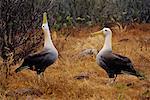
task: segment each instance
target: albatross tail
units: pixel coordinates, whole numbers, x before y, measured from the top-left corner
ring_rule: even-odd
[[[136,72],[135,75],[138,79],[142,80],[146,79],[145,78],[142,74],[141,75],[139,71],[134,71]]]
[[[143,80],[146,78],[137,71],[135,70],[133,71],[123,71],[123,73],[125,73],[136,76],[138,79]]]
[[[14,71],[17,73],[25,69],[28,69],[30,67],[26,66],[21,66]]]

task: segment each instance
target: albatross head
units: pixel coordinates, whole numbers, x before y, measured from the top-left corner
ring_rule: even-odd
[[[112,34],[112,30],[111,32],[110,28],[104,28],[101,30],[105,37],[106,36],[111,35]]]
[[[47,15],[46,11],[43,15],[43,21],[42,28],[44,32],[50,31],[49,30],[49,28],[47,19]]]
[[[112,50],[112,31],[108,28],[103,28],[103,29],[97,32],[92,33],[93,37],[95,35],[102,34],[105,38],[104,44],[103,47],[100,52],[102,53],[105,52],[111,52]]]
[[[42,29],[44,33],[44,48],[52,49],[56,49],[55,48],[52,41],[50,34],[50,32],[47,19],[47,13],[45,13],[47,12],[43,13],[43,20]]]
[[[105,37],[112,34],[112,32],[110,28],[103,28],[102,30],[92,33],[92,36],[101,34],[105,36],[103,37]]]

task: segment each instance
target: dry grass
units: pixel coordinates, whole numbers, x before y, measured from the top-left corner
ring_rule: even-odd
[[[55,64],[47,68],[45,72],[45,80],[40,80],[42,81],[38,83],[36,73],[29,70],[25,70],[17,74],[13,73],[14,69],[19,66],[19,64],[11,67],[11,74],[6,81],[3,76],[0,79],[1,83],[0,90],[0,99],[6,99],[11,100],[15,99],[38,100],[48,100],[46,99],[53,100],[146,100],[150,99],[150,24],[141,25],[129,26],[126,30],[122,31],[115,27],[112,27],[113,31],[113,48],[114,52],[127,56],[134,62],[135,68],[145,75],[147,78],[144,80],[138,80],[135,76],[123,75],[118,76],[115,84],[111,85],[106,85],[108,78],[106,74],[103,69],[98,66],[95,61],[95,56],[91,56],[79,57],[78,54],[83,50],[88,48],[92,48],[101,49],[104,39],[100,36],[96,37],[90,37],[90,33],[99,30],[99,26],[80,28],[67,30],[62,30],[59,32],[63,33],[67,32],[72,34],[65,40],[64,36],[59,36],[54,42],[60,53],[63,58],[59,58]],[[78,80],[73,77],[77,76],[82,74],[89,77],[88,79]]]

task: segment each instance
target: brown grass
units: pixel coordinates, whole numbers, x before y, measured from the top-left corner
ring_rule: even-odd
[[[116,81],[113,85],[106,85],[107,81],[108,81],[108,77],[104,70],[97,65],[95,61],[95,56],[91,56],[79,57],[78,54],[83,50],[88,48],[92,48],[101,49],[103,42],[104,38],[100,36],[94,37],[90,37],[90,33],[99,30],[99,26],[68,29],[64,29],[57,33],[66,33],[66,32],[70,34],[67,39],[63,36],[58,36],[54,41],[54,42],[62,57],[59,58],[56,63],[46,69],[45,74],[45,80],[37,81],[36,73],[29,70],[25,70],[17,74],[12,71],[19,66],[21,62],[15,66],[11,66],[11,74],[8,79],[4,79],[4,77],[0,77],[0,99],[6,99],[11,100],[15,99],[38,100],[81,100],[146,100],[150,99],[150,24],[145,24],[143,25],[139,25],[129,26],[123,31],[116,27],[112,27],[113,31],[113,48],[114,52],[124,55],[128,57],[134,62],[135,68],[145,75],[147,78],[144,80],[138,80],[136,77],[128,75],[119,75]],[[80,75],[86,75],[90,77],[88,79],[78,80],[73,77]]]

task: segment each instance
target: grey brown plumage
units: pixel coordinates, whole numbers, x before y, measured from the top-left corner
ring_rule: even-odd
[[[15,70],[16,73],[24,69],[28,68],[32,70],[37,72],[37,74],[41,74],[40,73],[45,71],[46,68],[50,65],[54,63],[57,58],[57,54],[54,54],[56,53],[52,51],[47,49],[45,49],[39,53],[31,54],[30,54],[24,58],[24,60],[21,66]]]
[[[124,56],[121,56],[121,55],[109,52],[107,52],[97,57],[98,66],[99,64],[107,73],[109,77],[110,78],[114,78],[114,75],[121,74],[123,73],[121,72],[124,72],[138,77],[142,77],[134,68],[132,63],[130,59]]]
[[[92,33],[94,34],[92,35],[96,35],[100,33],[104,34],[105,39],[103,47],[99,52],[96,57],[97,64],[103,68],[107,73],[110,79],[111,78],[115,78],[116,80],[117,75],[123,73],[123,72],[126,73],[139,77],[142,77],[134,68],[132,63],[130,59],[124,56],[117,54],[113,53],[112,50],[112,31],[108,28],[104,28],[100,31]]]
[[[44,47],[42,51],[38,53],[30,54],[25,57],[23,62],[21,66],[15,70],[16,73],[22,71],[24,69],[29,69],[37,72],[37,74],[43,73],[47,67],[54,63],[58,57],[58,52],[54,45],[53,44],[50,34],[49,25],[48,27],[47,15],[45,12],[43,15],[43,22],[42,27],[44,34]]]

